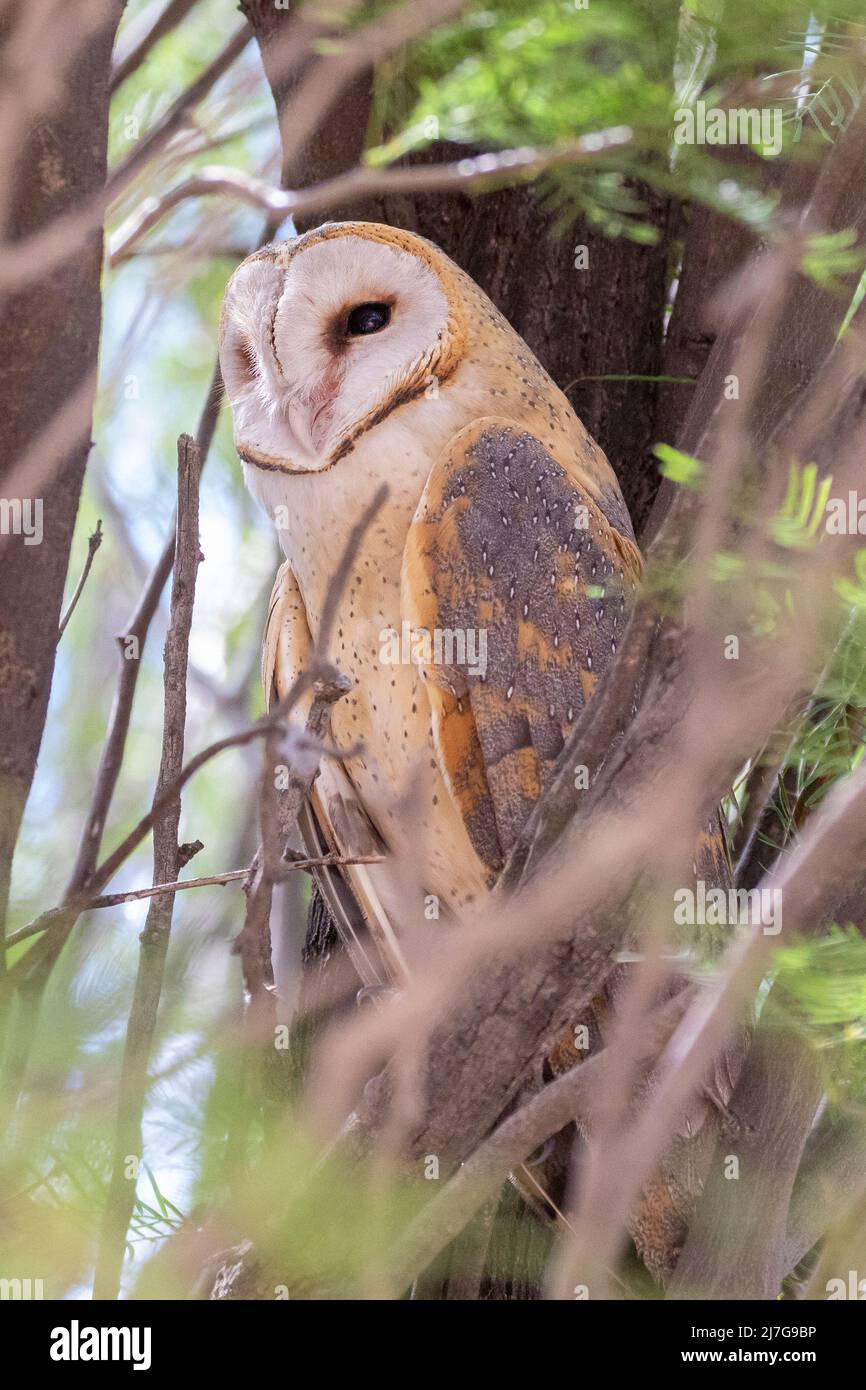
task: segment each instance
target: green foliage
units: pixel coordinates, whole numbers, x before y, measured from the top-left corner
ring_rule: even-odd
[[[376,128],[387,138],[369,157],[378,163],[441,138],[475,147],[555,146],[610,127],[626,127],[633,133],[630,147],[591,166],[575,165],[557,170],[547,182],[547,196],[561,218],[582,215],[611,234],[649,240],[656,234],[631,183],[637,178],[659,190],[702,200],[720,212],[767,232],[776,199],[760,192],[755,178],[739,164],[735,171],[708,146],[671,144],[675,110],[702,98],[708,107],[729,105],[731,84],[750,72],[779,75],[781,58],[803,52],[807,33],[814,51],[822,25],[830,22],[830,48],[846,17],[860,18],[859,0],[809,7],[792,0],[730,0],[679,6],[671,0],[609,0],[579,4],[572,0],[501,0],[472,7],[461,22],[439,29],[410,53],[397,74],[390,64],[380,75]],[[804,112],[781,98],[769,75],[754,82],[746,107],[779,111],[786,150],[804,154],[839,134],[857,104],[848,93],[823,122],[809,121],[815,139],[803,138]],[[837,275],[849,250],[845,245],[816,245],[808,254],[809,273]],[[844,72],[831,75],[844,86]]]
[[[866,941],[860,932],[850,924],[843,927],[835,926],[825,935],[784,946],[777,952],[774,997],[816,1048],[831,1103],[866,1099],[866,990]]]
[[[696,490],[700,487],[704,474],[704,465],[698,460],[664,443],[654,445],[653,452],[661,463],[660,473],[673,482]]]
[[[861,272],[864,267],[864,250],[857,245],[857,235],[855,230],[850,228],[833,234],[817,234],[810,237],[802,256],[802,268],[821,288],[841,294],[846,292],[844,277],[849,277],[852,272]]]
[[[832,488],[832,478],[829,474],[819,481],[817,466],[813,464],[801,468],[793,462],[789,470],[789,482],[785,498],[779,512],[771,519],[770,534],[777,545],[788,548],[802,549],[814,542],[820,527],[825,518],[826,505]]]
[[[836,582],[836,591],[844,603],[861,610],[866,609],[866,549],[859,549],[854,558],[854,565],[855,575],[853,580],[846,577],[840,577]]]

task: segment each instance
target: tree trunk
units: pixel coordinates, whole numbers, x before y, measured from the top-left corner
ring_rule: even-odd
[[[72,537],[90,442],[90,421],[64,439],[58,464],[29,501],[42,504],[42,543],[30,543],[23,533],[1,536],[3,581],[0,597],[0,679],[4,716],[0,729],[0,923],[5,917],[14,848],[37,762],[53,674],[60,613]],[[4,478],[9,480],[12,471],[68,401],[84,388],[96,368],[100,330],[102,235],[97,229],[83,246],[48,274],[8,293],[0,303],[0,340],[15,347],[6,354],[0,377],[0,414],[4,422]],[[58,102],[33,121],[22,147],[12,185],[7,233],[12,241],[24,240],[97,195],[105,180],[111,52],[124,1],[114,0],[100,15],[99,26],[88,33],[67,70]],[[5,47],[21,11],[12,5],[0,29]],[[46,36],[45,62],[57,59],[50,34]],[[2,496],[11,501],[6,481]]]

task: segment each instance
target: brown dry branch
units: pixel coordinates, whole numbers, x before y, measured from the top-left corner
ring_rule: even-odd
[[[292,757],[287,789],[277,792],[274,772],[280,760],[277,730],[271,729],[263,744],[263,766],[259,792],[261,843],[247,876],[245,888],[247,899],[244,926],[233,944],[233,950],[241,958],[248,1008],[255,1016],[254,1025],[265,1037],[275,1019],[271,957],[270,912],[274,885],[283,877],[286,840],[296,826],[298,814],[318,772],[319,751]],[[320,750],[329,725],[331,707],[351,689],[349,681],[334,669],[321,668],[312,683],[313,699],[306,723],[306,733],[311,749]],[[340,567],[346,572],[352,561],[363,532],[358,532],[353,546],[347,548],[348,565]]]
[[[144,888],[96,896],[85,903],[82,911],[90,911],[119,906],[162,894],[209,886],[224,886],[234,882],[247,881],[251,869],[247,867],[192,879],[175,881]],[[274,881],[281,881],[297,871],[307,871],[319,867],[335,867],[382,862],[382,855],[362,855],[343,857],[335,855],[316,857],[299,857],[281,865]],[[48,914],[36,921],[9,934],[6,941],[7,949],[48,929],[57,918]]]
[[[101,518],[89,538],[87,555],[82,572],[65,612],[60,621],[58,633],[58,643],[61,638],[80,598],[88,578],[96,553],[103,541]]]
[[[89,882],[91,893],[104,887],[130,855],[153,829],[157,817],[201,767],[228,749],[246,746],[257,739],[264,738],[276,727],[280,725],[306,686],[306,678],[290,694],[281,706],[251,725],[234,734],[228,735],[208,745],[191,759],[158,795],[151,808],[138,822],[111,854],[90,873]],[[6,989],[20,981],[31,979],[44,971],[46,963],[55,959],[74,922],[89,902],[89,895],[80,891],[58,907],[44,913],[23,929],[27,937],[44,932],[42,941],[8,971],[4,985]]]
[[[20,1011],[7,1053],[3,1085],[8,1094],[17,1094],[22,1084],[36,1029],[42,995],[53,968],[88,899],[110,880],[97,873],[97,864],[107,818],[121,770],[131,720],[134,697],[146,638],[174,560],[175,536],[174,528],[148,579],[123,635],[118,639],[119,661],[118,681],[89,809],[79,842],[77,857],[61,903],[22,930],[29,936],[51,927],[51,934],[42,941],[38,953],[29,952],[7,973],[4,950],[0,1008],[7,1011],[13,987],[19,990]],[[221,379],[216,366],[201,413],[196,439],[204,461],[215,431],[221,400]]]
[[[133,1209],[143,1144],[141,1129],[149,1064],[161,994],[172,921],[174,894],[168,893],[152,898],[141,938],[141,950],[127,1029],[119,1089],[116,1139],[94,1286],[96,1298],[116,1298],[128,1228]],[[178,780],[183,766],[187,697],[187,670],[197,571],[202,557],[199,545],[199,487],[202,464],[201,452],[191,435],[182,435],[178,442],[178,486],[176,543],[171,600],[171,620],[164,653],[164,714],[162,752],[154,800],[154,885],[177,879],[180,862],[178,836],[181,808]]]
[[[0,279],[4,289],[21,289],[51,272],[68,259],[98,231],[111,204],[126,191],[148,162],[162,152],[187,119],[192,109],[204,99],[241,54],[252,36],[248,27],[244,24],[227,43],[215,59],[176,101],[165,115],[141,141],[134,152],[111,172],[103,185],[44,225],[13,241],[3,243],[3,268]]]
[[[552,1136],[578,1117],[590,1124],[595,1109],[609,1085],[609,1074],[613,1059],[607,1047],[547,1085],[501,1124],[461,1165],[441,1192],[425,1206],[406,1233],[393,1257],[392,1277],[399,1290],[410,1284],[463,1229],[487,1199],[498,1191],[508,1174]],[[658,1007],[645,1021],[638,1044],[642,1060],[650,1061],[657,1056],[681,1018],[687,1002],[682,996]]]
[[[469,157],[447,164],[390,169],[360,168],[300,191],[285,191],[230,167],[216,166],[204,169],[157,198],[147,199],[114,236],[110,252],[110,264],[117,265],[131,254],[145,234],[159,224],[169,211],[186,200],[213,195],[229,196],[275,216],[299,218],[314,212],[321,215],[348,202],[384,195],[491,188],[509,181],[532,178],[564,165],[601,163],[606,155],[631,143],[631,131],[626,127],[613,127],[549,149],[528,147]]]

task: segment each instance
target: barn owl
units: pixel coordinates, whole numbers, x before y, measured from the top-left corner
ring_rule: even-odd
[[[226,293],[221,326],[221,370],[233,413],[235,445],[251,491],[274,520],[286,559],[274,588],[265,642],[264,677],[268,695],[284,696],[317,640],[325,598],[351,529],[384,481],[388,498],[363,538],[337,610],[330,656],[353,684],[332,712],[332,738],[339,748],[361,748],[339,764],[327,759],[313,793],[305,828],[314,848],[356,854],[379,847],[415,863],[425,896],[459,919],[490,889],[580,714],[617,651],[642,565],[629,516],[611,465],[532,353],[477,285],[434,245],[413,234],[374,223],[334,223],[252,254],[234,273]],[[404,928],[411,913],[386,863],[322,875],[323,888],[366,984],[409,970]],[[358,907],[376,950],[364,943],[350,919]],[[405,812],[410,790],[416,812]]]

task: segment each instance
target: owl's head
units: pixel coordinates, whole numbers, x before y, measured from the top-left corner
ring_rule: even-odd
[[[261,468],[290,472],[321,472],[346,455],[360,436],[406,402],[423,393],[433,377],[439,384],[449,377],[462,353],[465,331],[455,279],[459,273],[443,253],[419,237],[377,223],[330,223],[289,242],[273,244],[247,258],[232,276],[226,292],[221,323],[220,360],[223,380],[233,410],[235,445],[242,460]]]

